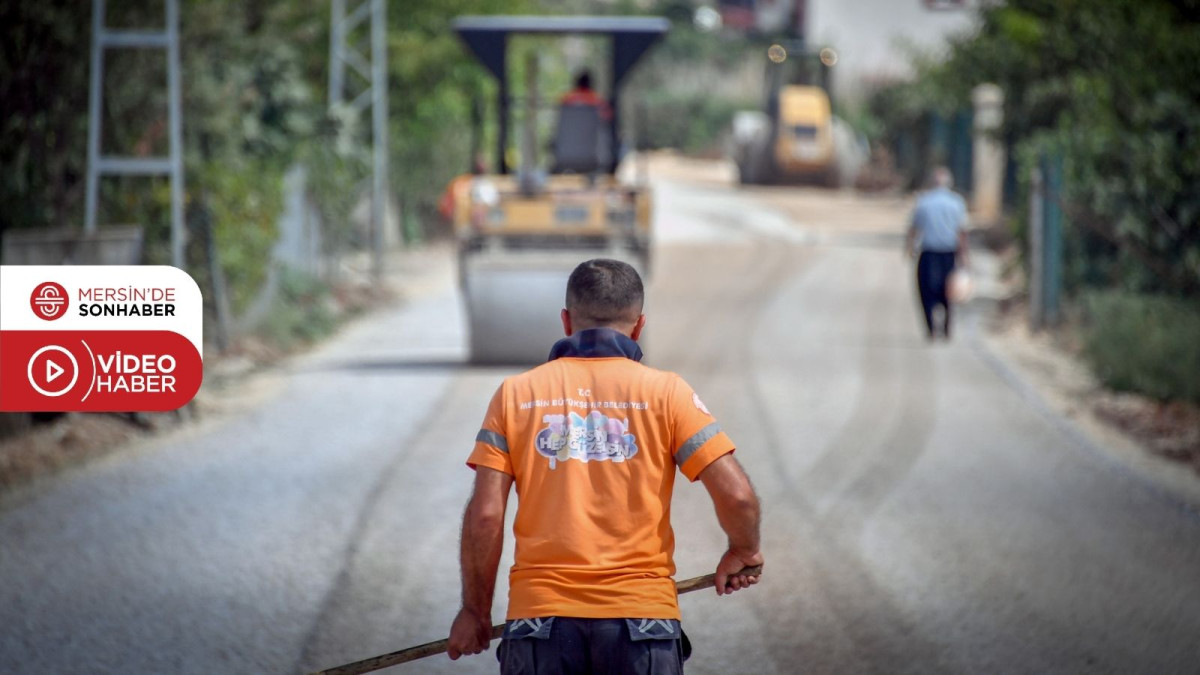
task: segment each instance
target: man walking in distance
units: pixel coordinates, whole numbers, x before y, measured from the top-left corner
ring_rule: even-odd
[[[507,624],[498,652],[501,673],[629,673],[653,675],[681,673],[685,654],[675,587],[670,506],[676,467],[691,481],[700,480],[709,492],[730,545],[715,567],[719,595],[749,587],[759,578],[738,572],[764,561],[759,549],[759,503],[749,480],[733,456],[734,445],[690,387],[677,375],[641,365],[637,340],[644,325],[642,282],[634,268],[616,260],[598,259],[580,264],[570,276],[561,317],[566,338],[553,345],[548,363],[505,380],[494,395],[467,463],[476,470],[474,490],[464,513],[461,546],[463,605],[451,627],[448,652],[451,659],[485,650],[489,644],[492,602],[510,486],[515,482],[519,503],[514,525],[516,562],[511,569]]]
[[[906,240],[906,251],[911,255],[919,254],[916,273],[918,287],[929,339],[934,339],[938,333],[933,312],[938,305],[943,306],[942,336],[948,339],[950,335],[951,303],[947,293],[948,280],[957,263],[967,266],[968,246],[965,229],[967,212],[963,198],[951,189],[953,181],[951,172],[946,167],[937,167],[932,174],[933,187],[918,198],[912,217]]]

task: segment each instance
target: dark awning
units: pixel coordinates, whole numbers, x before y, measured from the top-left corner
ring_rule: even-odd
[[[454,28],[477,58],[498,78],[504,78],[505,52],[508,34],[586,34],[611,36],[613,40],[614,85],[623,79],[650,46],[669,30],[671,24],[667,19],[659,17],[552,16],[467,16],[456,19],[453,23]]]

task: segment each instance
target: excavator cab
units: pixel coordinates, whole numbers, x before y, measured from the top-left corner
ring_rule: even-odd
[[[648,186],[619,179],[617,170],[620,163],[620,92],[626,78],[644,54],[669,30],[669,20],[656,17],[585,17],[482,16],[458,18],[452,25],[466,47],[497,81],[495,172],[477,177],[454,194],[454,230],[459,252],[459,276],[466,312],[470,361],[477,363],[534,363],[544,361],[554,341],[563,336],[559,318],[567,277],[578,263],[600,256],[628,261],[645,276],[649,271],[651,248],[651,195]],[[526,65],[525,97],[519,101],[510,95],[508,56],[510,39],[516,35],[566,36],[579,35],[606,39],[609,47],[609,90],[604,115],[598,105],[566,102],[558,106],[555,127],[545,163],[536,161],[539,147],[534,121],[539,102],[536,58]],[[520,167],[509,167],[511,106],[525,104],[519,145]]]
[[[764,89],[766,94],[763,110],[736,112],[733,120],[732,153],[739,169],[740,182],[747,185],[775,183],[837,185],[839,176],[835,135],[838,122],[833,115],[829,92],[831,78],[829,67],[818,52],[805,50],[802,41],[785,41],[771,46],[765,65]]]

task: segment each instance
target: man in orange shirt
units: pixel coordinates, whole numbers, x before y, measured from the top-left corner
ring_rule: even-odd
[[[474,490],[464,514],[461,544],[463,604],[451,628],[448,653],[451,659],[486,650],[490,641],[491,611],[509,489],[515,482],[519,503],[514,525],[515,563],[511,569],[507,624],[498,653],[502,672],[680,674],[685,654],[675,585],[670,504],[676,468],[690,480],[700,480],[709,492],[730,545],[716,566],[716,590],[720,595],[754,585],[758,577],[739,573],[746,567],[761,564],[758,500],[748,478],[732,455],[734,446],[696,394],[678,375],[643,366],[637,340],[644,325],[642,282],[634,268],[615,260],[597,259],[580,264],[570,276],[562,318],[566,338],[553,345],[548,363],[505,380],[494,395],[467,463],[476,471]]]
[[[560,101],[560,105],[588,105],[596,108],[601,118],[605,120],[611,120],[612,112],[608,102],[597,94],[592,87],[592,78],[589,71],[585,70],[577,75],[574,89],[564,94]]]

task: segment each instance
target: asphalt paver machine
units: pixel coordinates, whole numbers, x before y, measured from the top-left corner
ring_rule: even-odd
[[[453,26],[465,45],[497,80],[495,171],[457,184],[453,196],[453,225],[459,253],[459,277],[465,303],[472,363],[532,363],[544,361],[552,343],[563,335],[558,311],[563,307],[566,281],[572,269],[581,261],[602,256],[627,261],[646,276],[650,265],[652,216],[650,189],[642,181],[617,177],[622,156],[619,91],[636,63],[669,29],[669,21],[655,17],[580,17],[488,16],[458,18]],[[605,107],[580,103],[557,105],[557,121],[545,161],[536,161],[539,149],[533,122],[538,99],[536,59],[525,70],[526,109],[523,118],[519,168],[509,169],[510,107],[517,102],[509,93],[509,42],[514,35],[589,36],[608,39],[611,83]]]

